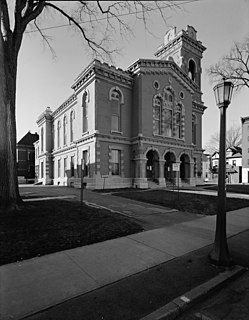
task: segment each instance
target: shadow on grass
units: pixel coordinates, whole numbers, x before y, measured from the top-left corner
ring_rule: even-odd
[[[81,207],[79,202],[60,200],[50,200],[46,201],[39,201],[31,203],[27,203],[19,210],[11,213],[1,214],[0,237],[0,265],[60,251],[103,241],[143,231],[142,227],[133,221],[123,216],[112,213],[106,210],[89,207],[86,204]]]
[[[134,191],[132,192],[115,192],[114,195],[123,197],[152,204],[163,206],[170,208],[192,213],[208,215],[212,215],[216,214],[217,210],[217,196],[213,196],[205,195],[194,193],[175,192],[164,190],[149,190],[151,191],[139,192]],[[231,211],[246,207],[249,207],[249,200],[245,199],[231,198],[226,198],[226,211]]]

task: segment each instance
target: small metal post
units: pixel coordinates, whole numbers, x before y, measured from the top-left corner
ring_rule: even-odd
[[[81,162],[81,206],[83,203],[83,192],[84,186],[83,182],[84,176],[84,159],[82,159]]]
[[[178,179],[178,201],[179,199],[179,177],[180,173],[178,169],[177,173]]]

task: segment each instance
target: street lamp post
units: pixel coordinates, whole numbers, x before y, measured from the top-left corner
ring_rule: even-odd
[[[219,156],[218,183],[218,201],[216,223],[216,228],[214,245],[212,250],[209,255],[210,260],[216,265],[223,266],[228,266],[232,264],[232,260],[230,256],[227,243],[226,228],[226,181],[225,183],[226,175],[226,110],[231,101],[232,92],[233,88],[233,83],[229,81],[225,80],[224,81],[215,86],[213,90],[215,95],[216,103],[220,110],[220,133]]]

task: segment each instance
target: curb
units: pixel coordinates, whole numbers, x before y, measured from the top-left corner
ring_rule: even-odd
[[[233,269],[225,271],[197,287],[194,288],[183,295],[176,298],[164,306],[160,308],[148,315],[139,320],[173,320],[185,311],[187,310],[202,299],[206,297],[214,291],[221,287],[226,283],[231,280],[235,279],[248,270],[243,267],[239,266],[235,266]]]
[[[50,200],[65,199],[73,199],[77,197],[73,195],[69,195],[67,196],[58,196],[48,197],[32,198],[27,198],[21,199],[25,202],[32,202],[37,201]]]

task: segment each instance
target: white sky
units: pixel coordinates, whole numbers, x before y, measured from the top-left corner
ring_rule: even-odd
[[[203,148],[213,133],[219,131],[219,111],[215,104],[213,86],[210,82],[206,70],[210,65],[215,63],[225,54],[229,51],[235,41],[243,41],[245,36],[249,34],[249,0],[201,0],[191,3],[186,3],[178,9],[166,9],[165,14],[168,26],[165,25],[158,12],[152,12],[149,27],[152,34],[146,32],[142,22],[135,21],[133,16],[129,16],[129,23],[133,28],[134,35],[124,40],[119,38],[118,33],[113,37],[117,42],[117,46],[122,48],[122,54],[115,58],[115,66],[125,69],[136,60],[140,58],[155,58],[154,53],[163,40],[164,35],[169,28],[176,26],[178,30],[185,29],[187,25],[192,25],[197,31],[197,37],[207,49],[204,53],[202,64],[202,83],[203,101],[208,108],[205,112],[203,118]],[[36,120],[48,105],[53,111],[73,93],[71,86],[74,80],[92,60],[86,48],[86,44],[82,46],[82,38],[74,32],[72,27],[63,27],[46,31],[46,34],[52,37],[52,45],[56,53],[57,58],[53,59],[51,52],[41,39],[39,33],[25,33],[19,56],[19,62],[17,88],[17,141],[29,131],[34,132],[38,131]],[[234,125],[240,125],[240,118],[249,115],[249,89],[244,89],[238,94],[234,95],[227,112],[227,127]],[[55,15],[45,13],[40,20],[40,27],[47,27],[65,24],[65,20]]]

